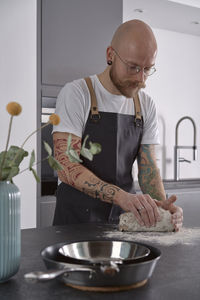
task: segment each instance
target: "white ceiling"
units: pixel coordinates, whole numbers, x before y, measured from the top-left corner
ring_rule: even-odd
[[[188,34],[200,36],[200,5],[200,0],[123,0],[123,16],[125,21],[132,19],[138,19],[142,20],[147,23],[154,28],[158,28],[163,29],[180,32]],[[134,9],[140,9],[144,12],[138,12]],[[199,24],[196,25],[192,22],[199,22]]]
[[[200,0],[167,0],[170,1],[175,2],[187,5],[196,7],[200,8]]]

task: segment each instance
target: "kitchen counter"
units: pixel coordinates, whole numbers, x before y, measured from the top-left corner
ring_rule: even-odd
[[[165,190],[176,189],[200,189],[200,179],[198,178],[194,178],[192,179],[183,179],[175,181],[176,180],[164,180],[163,182]]]
[[[178,180],[176,181],[172,179],[173,180],[163,180],[164,187],[166,192],[167,192],[171,190],[200,190],[200,180],[199,178],[193,179],[184,179]],[[135,181],[135,186],[136,192],[140,192],[141,191],[140,188],[138,181]]]
[[[66,286],[61,282],[57,280],[51,281],[44,283],[29,283],[24,280],[24,274],[32,271],[45,270],[44,264],[40,256],[40,250],[49,245],[65,241],[69,242],[79,240],[98,238],[106,236],[106,232],[118,232],[116,225],[94,225],[85,224],[81,225],[73,225],[61,227],[51,227],[40,229],[30,229],[22,230],[22,249],[21,266],[19,272],[7,282],[0,285],[0,300],[36,300],[40,299],[44,300],[81,299],[111,299],[124,300],[128,299],[147,300],[171,300],[175,299],[188,300],[200,299],[200,234],[192,243],[165,245],[152,242],[150,244],[160,249],[162,254],[161,258],[158,262],[152,276],[145,286],[135,289],[127,291],[110,293],[102,293],[83,291],[77,290]],[[126,240],[127,233],[123,234]],[[134,240],[134,234],[130,237]],[[108,239],[112,237],[107,236]]]

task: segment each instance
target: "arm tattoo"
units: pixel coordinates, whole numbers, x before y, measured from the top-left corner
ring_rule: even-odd
[[[163,184],[160,175],[159,170],[156,165],[155,154],[153,145],[141,145],[140,150],[138,156],[138,168],[139,172],[138,175],[138,179],[141,189],[143,193],[148,194],[153,198],[159,200],[164,200],[165,198],[165,194]]]
[[[82,190],[82,191],[87,194],[95,198],[101,198],[103,201],[113,203],[113,199],[116,194],[120,189],[120,188],[111,184],[106,183],[93,176],[91,176],[88,181],[84,181],[85,188],[84,186]]]
[[[62,138],[58,138],[54,140],[54,155],[56,159],[60,162],[64,169],[58,172],[59,179],[64,182],[74,187],[92,197],[106,202],[113,203],[113,200],[116,194],[121,189],[116,186],[105,182],[100,179],[93,174],[86,168],[82,165],[78,163],[71,163],[68,157],[65,153],[67,146],[67,139]],[[78,154],[80,154],[81,144],[81,140],[77,141],[72,138],[72,148],[76,150]]]
[[[77,179],[83,172],[83,171],[80,164],[70,162],[65,152],[67,148],[67,139],[59,139],[61,138],[54,140],[54,155],[55,157],[60,163],[64,168],[63,170],[59,171],[58,170],[58,175],[60,179],[60,180],[73,186],[74,186]],[[72,142],[71,144],[73,148],[74,149],[79,153],[80,153],[81,143],[81,141],[74,141],[72,138]]]

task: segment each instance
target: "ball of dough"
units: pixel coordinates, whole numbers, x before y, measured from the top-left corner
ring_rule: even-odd
[[[147,227],[145,226],[141,226],[136,219],[133,213],[129,212],[121,214],[119,218],[120,219],[119,224],[119,230],[124,231],[148,231],[167,232],[171,232],[174,230],[174,226],[171,222],[171,214],[170,212],[159,207],[158,206],[158,210],[160,215],[161,221],[156,222],[156,226]]]

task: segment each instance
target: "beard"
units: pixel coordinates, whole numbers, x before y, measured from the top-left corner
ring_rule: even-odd
[[[123,81],[118,78],[116,70],[114,64],[110,67],[110,78],[113,84],[122,95],[128,98],[131,98],[135,96],[141,88],[145,88],[146,86],[144,82],[140,82],[136,80],[135,81],[127,80]]]

